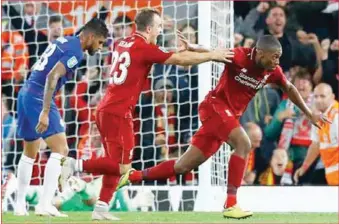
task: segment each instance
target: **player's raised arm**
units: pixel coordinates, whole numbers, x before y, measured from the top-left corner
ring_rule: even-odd
[[[329,121],[322,113],[316,112],[312,112],[305,102],[296,88],[293,84],[286,80],[287,81],[280,85],[280,87],[288,96],[291,101],[301,109],[304,114],[309,118],[313,125],[314,125],[319,128],[321,128],[319,122],[329,122]]]
[[[177,31],[177,35],[180,41],[181,46],[178,53],[174,54],[163,63],[168,64],[172,64],[185,66],[199,64],[204,62],[211,61],[226,62],[231,63],[234,56],[234,52],[232,50],[228,49],[211,50],[204,46],[194,44],[190,44],[186,37],[179,31]]]
[[[288,96],[291,101],[300,108],[303,113],[311,120],[312,124],[319,128],[320,128],[319,122],[330,122],[320,113],[316,112],[312,113],[312,112],[308,107],[299,93],[295,86],[287,80],[279,64],[282,53],[282,47],[280,43],[276,38],[271,35],[264,35],[257,41],[256,46],[256,56],[257,64],[262,68],[268,71],[272,71],[273,72],[270,78],[270,82],[278,85]]]
[[[188,39],[178,30],[177,31],[177,35],[179,39],[180,43],[179,52],[188,50],[189,51],[201,53],[206,53],[211,51],[211,49],[207,48],[208,47],[202,45],[194,44],[189,43]]]
[[[64,76],[66,73],[66,69],[63,63],[59,62],[53,67],[53,68],[48,75],[47,75],[43,101],[43,109],[41,113],[39,118],[39,122],[36,128],[37,133],[42,133],[47,130],[49,122],[49,121],[48,117],[52,100],[54,92],[56,88],[56,86],[60,77]]]
[[[215,50],[208,52],[204,53],[200,53],[188,51],[181,52],[172,54],[164,63],[165,64],[171,64],[185,66],[194,65],[202,63],[209,61],[225,62],[231,63],[234,56],[234,52],[230,50],[226,49],[217,49],[219,50]]]

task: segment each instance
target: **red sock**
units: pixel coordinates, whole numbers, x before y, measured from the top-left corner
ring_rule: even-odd
[[[100,193],[99,200],[104,202],[108,204],[111,200],[114,192],[115,192],[120,176],[116,176],[104,175],[102,181],[102,185]]]
[[[159,180],[166,179],[172,176],[176,175],[174,168],[175,162],[175,160],[170,160],[163,162],[156,166],[140,171],[135,171],[131,173],[129,179],[132,183],[135,182],[139,182],[143,180]]]
[[[224,207],[227,208],[234,206],[237,202],[237,190],[241,185],[241,184],[244,174],[246,166],[246,162],[245,159],[233,154],[230,159],[229,163],[228,176],[227,197]]]
[[[105,175],[109,175],[120,176],[120,171],[119,164],[115,162],[111,159],[107,157],[102,157],[102,158],[86,160],[83,161],[83,171],[90,173]]]

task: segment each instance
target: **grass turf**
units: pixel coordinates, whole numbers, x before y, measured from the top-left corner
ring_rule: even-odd
[[[239,220],[224,219],[221,213],[209,212],[121,212],[119,213],[113,213],[122,220],[120,221],[111,221],[110,223],[165,223],[233,223],[338,223],[338,213],[255,213],[253,217],[245,219]],[[2,213],[2,223],[7,224],[13,224],[18,223],[22,224],[35,223],[108,223],[107,221],[91,221],[91,213],[87,212],[66,212],[70,216],[67,218],[43,217],[36,216],[31,212],[30,216],[22,217],[17,217],[10,213]]]

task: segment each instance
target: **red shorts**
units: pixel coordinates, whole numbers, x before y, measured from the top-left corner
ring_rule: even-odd
[[[96,116],[96,123],[101,136],[101,140],[104,146],[105,150],[106,156],[111,158],[120,164],[130,164],[132,160],[133,154],[133,149],[135,145],[134,141],[133,122],[133,118],[126,118],[117,116],[113,114],[108,113],[99,111]]]
[[[227,105],[221,101],[215,98],[205,100],[200,104],[199,109],[199,114],[202,125],[192,138],[192,145],[198,148],[202,151],[206,158],[208,158],[218,151],[223,142],[227,142],[230,132],[234,129],[241,126],[240,125],[237,117],[235,117]]]

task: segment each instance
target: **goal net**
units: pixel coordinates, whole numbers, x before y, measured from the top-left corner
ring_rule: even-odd
[[[130,34],[135,30],[134,18],[138,9],[145,7],[154,7],[161,11],[164,21],[162,34],[158,40],[158,44],[168,50],[175,50],[177,46],[176,30],[181,30],[191,43],[207,44],[212,47],[231,47],[233,30],[233,3],[229,1],[163,1],[159,0],[145,1],[124,0],[110,1],[53,1],[2,2],[2,131],[2,184],[15,176],[18,164],[23,148],[23,141],[16,136],[16,99],[19,90],[29,75],[33,65],[51,40],[59,36],[61,24],[63,35],[74,35],[91,17],[98,16],[105,20],[112,35],[107,42],[104,50],[91,57],[87,55],[72,80],[58,93],[55,99],[65,123],[67,138],[70,150],[70,156],[83,159],[102,156],[104,152],[98,131],[94,123],[96,106],[105,92],[106,82],[110,67],[112,46],[115,40]],[[136,146],[133,155],[133,167],[137,169],[146,169],[169,159],[177,158],[186,151],[191,138],[199,127],[198,112],[198,104],[207,91],[214,87],[223,69],[223,65],[216,63],[206,63],[205,65],[186,67],[166,65],[155,65],[137,105],[134,115],[134,125]],[[182,176],[175,176],[165,181],[144,182],[139,186],[132,186],[128,191],[128,198],[134,208],[167,211],[194,210],[198,192],[206,189],[206,179],[209,185],[225,185],[227,164],[229,153],[228,147],[224,146],[205,166]],[[31,184],[33,190],[43,184],[44,167],[49,155],[49,148],[43,143],[40,152],[36,159]],[[15,185],[11,185],[11,189],[6,192],[6,204],[5,209],[10,208],[15,196]],[[77,177],[89,184],[95,177],[83,174]],[[35,192],[27,196],[28,202],[32,204]],[[93,190],[97,194],[99,186]]]

